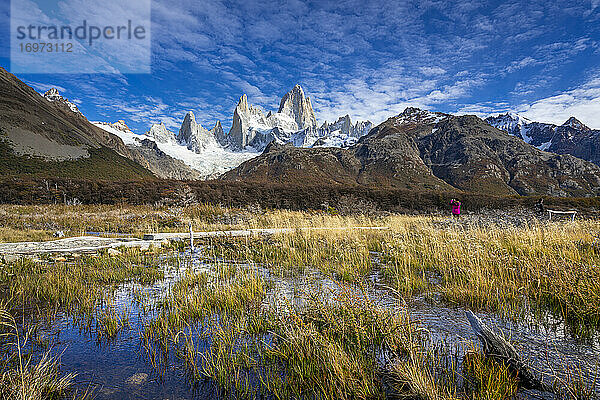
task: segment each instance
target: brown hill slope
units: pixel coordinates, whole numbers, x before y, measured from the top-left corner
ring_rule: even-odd
[[[492,127],[478,117],[472,116],[454,116],[409,108],[401,114],[389,119],[372,130],[353,147],[344,151],[330,148],[310,149],[294,149],[275,145],[269,146],[261,156],[246,162],[222,177],[227,180],[295,182],[353,183],[376,187],[443,190],[455,188],[478,193],[498,195],[526,194],[542,194],[558,196],[591,196],[600,194],[600,168],[593,164],[567,155],[558,155],[542,151],[507,133]]]
[[[71,110],[65,103],[48,101],[13,75],[0,67],[0,156],[0,172],[4,175],[26,175],[102,179],[154,179],[148,170],[131,160],[132,156],[120,138],[92,125],[84,116]]]

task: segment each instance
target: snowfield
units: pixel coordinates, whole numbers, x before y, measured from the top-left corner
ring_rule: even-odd
[[[190,150],[184,145],[179,144],[175,140],[165,143],[154,140],[156,139],[145,134],[134,134],[126,125],[117,123],[113,124],[102,122],[91,122],[96,126],[121,138],[126,145],[131,146],[141,146],[141,142],[146,139],[156,143],[157,147],[166,154],[173,158],[181,160],[187,165],[201,174],[203,179],[210,179],[215,178],[230,170],[235,168],[244,162],[260,155],[260,152],[251,150],[241,152],[237,152],[229,150],[217,145],[208,147],[200,154],[198,154]]]

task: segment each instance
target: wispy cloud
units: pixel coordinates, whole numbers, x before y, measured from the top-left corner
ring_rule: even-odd
[[[312,101],[319,120],[333,120],[342,115],[379,122],[411,105],[450,112],[484,113],[530,106],[530,111],[546,118],[550,106],[587,113],[585,104],[595,104],[591,89],[583,89],[600,61],[598,13],[598,0],[574,0],[567,3],[559,0],[511,0],[495,3],[467,0],[436,0],[416,1],[354,0],[309,2],[298,0],[216,0],[199,4],[193,0],[154,0],[152,12],[152,76],[56,76],[31,80],[50,85],[56,82],[83,102],[82,109],[101,118],[130,120],[142,130],[160,119],[176,130],[186,111],[191,110],[202,124],[209,127],[219,118],[227,128],[239,97],[246,92],[250,102],[266,110],[276,110],[282,95],[297,83],[302,84]],[[64,0],[83,7],[92,0]],[[586,94],[576,91],[578,85]]]
[[[524,104],[518,107],[517,111],[521,113],[528,118],[534,120],[561,124],[571,116],[575,116],[591,128],[600,129],[600,76],[591,80],[579,87],[556,95],[544,98],[536,101],[531,104]]]
[[[43,93],[47,91],[52,88],[56,88],[61,94],[68,92],[66,88],[62,86],[44,83],[31,81],[27,80],[24,80],[25,83],[40,92]]]

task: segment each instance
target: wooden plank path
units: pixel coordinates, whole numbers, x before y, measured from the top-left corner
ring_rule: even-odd
[[[193,232],[193,239],[225,236],[238,237],[243,236],[264,235],[268,235],[286,233],[291,233],[298,230],[301,231],[337,230],[359,229],[362,230],[376,230],[389,229],[386,227],[339,227],[335,228],[319,227],[305,227],[301,228],[271,228],[255,229],[239,230],[215,231]],[[190,232],[185,233],[161,233],[145,234],[143,238],[146,240],[165,240],[186,239],[190,239]]]
[[[144,249],[152,246],[159,247],[164,242],[174,240],[190,240],[190,232],[185,233],[159,233],[145,234],[143,239],[131,238],[109,238],[94,236],[81,236],[41,242],[28,242],[0,243],[0,257],[11,259],[21,256],[28,256],[44,254],[75,253],[92,253],[99,250],[123,247],[138,247]],[[268,235],[284,233],[291,233],[298,230],[304,231],[309,230],[346,230],[350,229],[371,230],[389,229],[385,227],[350,227],[328,228],[309,228],[280,228],[215,231],[193,232],[193,239],[197,239],[213,237],[231,237]]]

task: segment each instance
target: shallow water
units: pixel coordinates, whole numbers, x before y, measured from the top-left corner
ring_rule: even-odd
[[[186,261],[178,268],[165,270],[165,279],[152,285],[127,284],[116,289],[113,294],[115,309],[128,312],[130,325],[111,341],[98,341],[94,327],[89,331],[82,331],[70,318],[60,317],[57,323],[44,334],[53,338],[55,352],[61,353],[62,372],[76,372],[78,389],[93,388],[96,399],[210,399],[219,397],[218,391],[209,380],[191,386],[181,363],[176,360],[168,360],[161,371],[154,370],[141,343],[139,334],[145,319],[144,314],[133,294],[142,292],[155,301],[164,295],[185,270],[212,272],[211,266],[202,262],[199,254],[193,255],[186,253],[181,258]],[[513,343],[530,365],[541,373],[562,375],[565,369],[578,367],[587,372],[589,381],[595,379],[594,372],[598,370],[600,356],[599,335],[584,341],[574,338],[562,322],[555,320],[549,315],[542,321],[536,322],[532,316],[521,322],[510,321],[493,314],[478,312],[478,316],[486,323],[502,331]],[[408,314],[428,331],[431,345],[444,344],[458,351],[459,359],[466,349],[478,344],[465,315],[466,308],[447,305],[434,292],[402,301],[394,297],[380,282],[379,274],[375,271],[367,280],[367,294],[379,304]],[[300,305],[303,300],[302,292],[317,290],[334,294],[339,288],[335,282],[322,276],[317,272],[311,271],[300,277],[286,278],[272,276],[267,269],[254,266],[244,266],[255,269],[258,274],[273,282],[265,300],[273,306],[289,302]],[[520,398],[540,398],[538,394],[522,392]],[[600,388],[597,384],[597,395],[600,399]]]

